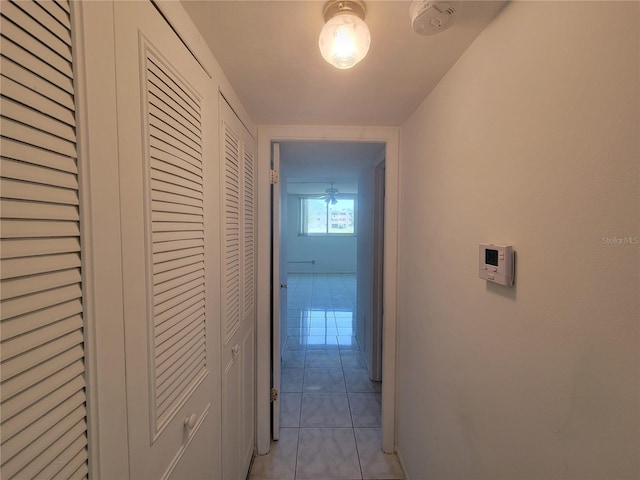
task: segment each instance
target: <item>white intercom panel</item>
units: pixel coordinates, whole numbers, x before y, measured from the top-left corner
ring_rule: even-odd
[[[514,279],[514,256],[513,247],[509,245],[479,244],[479,277],[498,284],[506,286],[512,286]]]

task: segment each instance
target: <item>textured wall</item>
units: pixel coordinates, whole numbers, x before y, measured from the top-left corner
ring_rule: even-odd
[[[639,212],[640,50],[640,3],[630,2],[510,2],[479,37],[403,127],[401,147],[401,200],[398,371],[398,446],[410,479],[639,479],[639,307],[640,235]],[[517,253],[516,286],[508,289],[482,281],[477,274],[477,248],[479,242],[512,243]]]

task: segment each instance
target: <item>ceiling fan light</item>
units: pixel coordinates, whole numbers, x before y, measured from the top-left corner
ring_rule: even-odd
[[[346,12],[344,13],[338,13],[327,21],[320,32],[319,41],[319,45],[320,51],[323,57],[327,62],[340,69],[347,69],[352,67],[362,60],[367,54],[371,43],[371,36],[367,25],[360,17],[353,13]]]

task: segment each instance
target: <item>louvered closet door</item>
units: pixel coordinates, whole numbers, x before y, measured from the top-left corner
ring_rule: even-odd
[[[222,242],[223,246],[223,319],[222,323],[223,365],[223,478],[228,479],[244,478],[249,468],[254,448],[255,372],[255,212],[255,158],[254,141],[222,96],[220,102],[221,132],[221,188],[223,208]]]
[[[67,1],[45,1],[1,2],[0,85],[1,138],[0,183],[1,279],[1,478],[86,478],[88,473],[86,401],[85,388],[79,199],[70,9]]]
[[[215,289],[208,281],[218,273],[206,261],[207,245],[205,241],[209,212],[205,194],[206,162],[215,162],[207,136],[216,138],[215,88],[212,81],[149,2],[115,2],[118,105],[118,126],[120,145],[120,174],[125,316],[126,356],[131,478],[165,478],[173,476],[195,478],[215,478],[213,456],[202,444],[212,449],[216,411],[213,373],[218,364],[210,344],[210,334],[217,317],[218,300],[210,295]]]

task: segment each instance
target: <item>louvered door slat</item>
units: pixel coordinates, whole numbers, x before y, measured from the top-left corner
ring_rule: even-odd
[[[8,459],[11,458],[30,444],[33,438],[37,438],[43,434],[49,429],[51,425],[57,423],[66,417],[70,415],[81,417],[85,415],[82,409],[78,407],[73,408],[73,405],[78,403],[80,393],[76,392],[75,397],[70,399],[70,402],[63,402],[55,406],[55,407],[26,427],[19,429],[12,438],[11,449],[3,449],[3,456]],[[8,438],[9,433],[5,432]]]
[[[197,201],[195,202],[198,206],[202,206],[201,200],[202,198],[202,191],[190,187],[193,186],[182,186],[179,178],[167,178],[167,181],[163,181],[163,179],[158,177],[166,178],[162,175],[162,171],[154,174],[154,179],[153,189],[158,191],[171,193],[174,195],[182,197],[186,197],[185,202],[188,202],[190,198]]]
[[[163,201],[161,202],[172,203],[187,206],[198,208],[202,207],[202,200],[197,198],[185,197],[181,195],[177,194],[173,192],[166,192],[159,190],[157,188],[151,192],[151,196],[152,200]]]
[[[196,184],[202,184],[202,175],[198,172],[195,173],[183,167],[190,165],[185,163],[185,164],[178,166],[176,162],[172,163],[166,161],[161,158],[157,158],[152,154],[151,159],[152,157],[151,165],[154,170],[162,171],[167,174],[174,175]]]
[[[75,123],[73,108],[67,105],[63,105],[48,98],[40,92],[34,89],[41,81],[37,76],[35,82],[31,80],[27,77],[23,79],[16,79],[8,78],[4,70],[2,74],[3,91],[6,95],[35,110],[69,126],[73,127]],[[41,121],[47,120],[46,116]],[[70,141],[75,141],[75,138]],[[64,102],[69,104],[70,102]]]
[[[184,304],[194,298],[200,298],[198,294],[204,291],[202,286],[203,276],[202,272],[197,272],[200,274],[192,276],[192,279],[187,281],[183,277],[172,279],[172,282],[176,282],[172,288],[166,289],[162,292],[157,294],[157,300],[154,311],[158,316],[165,312]]]
[[[190,282],[201,277],[204,273],[201,271],[197,271],[169,280],[160,284],[155,285],[156,290],[159,296],[168,291],[172,290],[174,288],[178,288],[182,285]]]
[[[40,292],[31,296],[28,304],[23,298],[15,299],[10,299],[2,302],[2,309],[3,319],[9,319],[15,316],[22,315],[40,309],[52,306],[72,299],[81,297],[81,288],[77,285],[64,286],[65,287],[48,290]]]
[[[192,239],[179,239],[172,241],[158,242],[153,244],[153,254],[174,251],[181,249],[186,249],[196,247],[202,247],[204,244],[204,238],[196,238]]]
[[[1,234],[2,238],[55,237],[70,237],[79,235],[79,228],[77,222],[56,221],[42,220],[24,220],[8,219],[3,222],[3,226]]]
[[[3,137],[7,137],[27,144],[36,145],[41,148],[75,158],[76,154],[75,146],[73,143],[40,130],[29,127],[23,124],[4,117],[0,119],[0,129]]]
[[[162,272],[158,273],[153,276],[153,281],[154,285],[161,286],[162,283],[176,279],[193,273],[198,271],[202,271],[204,268],[204,264],[193,263],[195,264],[186,265],[173,269],[167,272]]]
[[[3,362],[9,359],[17,356],[28,350],[36,348],[44,343],[57,339],[82,328],[82,318],[79,316],[65,318],[61,321],[53,323],[24,335],[17,337],[10,341],[4,343],[1,354],[1,358]]]
[[[81,480],[87,478],[88,474],[88,468],[86,463],[83,458],[83,451],[81,450],[72,457],[69,460],[59,471],[52,476],[52,480],[61,480],[65,479],[74,480]],[[46,474],[48,473],[45,469],[42,474]]]
[[[57,54],[50,49],[43,43],[27,33],[12,22],[2,17],[0,20],[0,30],[5,38],[27,51],[32,53],[36,57],[49,65],[60,73],[69,78],[73,78],[73,71],[71,62],[63,57]],[[0,4],[4,6],[10,5],[9,1],[5,1]]]
[[[189,246],[184,244],[180,244],[175,248],[162,251],[155,254],[155,258],[157,258],[157,263],[154,267],[154,272],[158,272],[164,270],[163,263],[185,258],[190,258],[196,256],[204,255],[204,248],[199,245],[195,245]]]
[[[6,341],[16,336],[21,335],[41,327],[49,322],[53,323],[68,317],[82,313],[82,305],[80,301],[76,299],[75,300],[56,305],[45,310],[39,310],[26,315],[7,320],[2,325],[2,340]]]
[[[8,478],[15,475],[19,478],[35,478],[56,459],[68,447],[72,446],[80,450],[86,446],[86,423],[85,418],[73,425],[70,417],[56,425],[44,435],[37,439],[25,450],[11,459],[3,463],[3,467],[0,473]]]
[[[50,83],[48,79],[42,78],[36,75],[32,71],[13,61],[6,60],[3,67],[2,75],[19,83],[26,87],[35,91],[42,96],[50,100],[71,110],[74,108],[74,100],[73,93]]]
[[[184,178],[189,178],[194,181],[198,181],[197,178],[202,179],[202,170],[199,165],[195,165],[185,161],[181,158],[174,155],[164,150],[163,150],[151,145],[150,154],[154,168],[163,169],[155,165],[155,162],[163,162],[171,168],[176,169],[183,175],[187,172],[192,175]]]
[[[190,292],[182,297],[182,303],[175,304],[166,310],[160,311],[156,316],[156,324],[159,328],[166,322],[173,320],[180,319],[185,317],[185,309],[193,305],[195,305],[204,300],[204,288],[195,292]]]
[[[175,401],[177,401],[184,393],[185,389],[204,373],[200,367],[205,360],[205,356],[204,347],[201,348],[193,362],[180,372],[181,374],[178,382],[165,391],[161,397],[161,401],[157,404],[158,411],[161,417],[165,414]]]
[[[158,102],[158,107],[152,103],[149,106],[149,113],[154,119],[154,124],[164,131],[187,145],[191,146],[196,152],[201,150],[201,144],[199,134],[201,132],[194,132],[188,128],[188,124],[184,125],[180,123],[180,119],[178,115],[172,115],[173,112],[168,108],[162,109],[163,105]]]
[[[53,169],[46,168],[28,163],[6,159],[3,163],[3,177],[37,184],[72,189],[77,185],[77,175]],[[26,184],[24,188],[30,188]]]
[[[67,25],[70,21],[70,14],[66,11],[59,5],[54,2],[44,1],[37,1],[37,4],[62,25]]]
[[[87,476],[88,468],[81,263],[79,195],[70,15],[68,5],[47,0],[36,2],[26,0],[21,2],[3,1],[0,5],[0,70],[1,74],[0,125],[2,144],[0,163],[0,195],[1,317],[2,335],[1,362],[2,386],[0,390],[2,458],[0,475],[3,479],[22,478],[74,478]]]
[[[149,101],[151,114],[160,118],[166,123],[174,126],[187,135],[199,145],[201,145],[201,133],[197,126],[186,116],[184,111],[181,107],[170,100],[165,102],[167,95],[159,94],[157,89],[150,85],[149,92],[150,96]]]
[[[158,347],[171,339],[175,339],[181,329],[189,328],[187,327],[192,324],[195,318],[196,320],[199,316],[198,312],[204,307],[204,301],[201,299],[196,299],[196,302],[190,305],[185,305],[185,309],[181,312],[181,316],[172,318],[157,327],[155,332],[156,336],[156,344]]]
[[[52,254],[60,254],[80,251],[80,244],[78,238],[57,238],[53,239],[21,239],[17,240],[11,239],[6,239],[0,240],[0,254],[2,259],[6,259],[25,258],[24,262],[30,262],[33,257],[39,257],[38,260],[48,260],[40,256]],[[6,278],[3,261],[2,278]]]
[[[31,275],[42,272],[51,272],[73,267],[80,267],[80,256],[76,253],[68,253],[70,254],[39,256],[37,254],[31,257],[27,256],[3,260],[1,274],[3,279]]]
[[[0,210],[4,218],[19,219],[23,219],[32,220],[44,217],[54,220],[64,220],[79,221],[79,212],[77,207],[72,205],[62,205],[50,204],[39,202],[30,202],[8,199],[0,199]]]
[[[54,0],[54,3],[57,5],[62,9],[68,14],[70,13],[70,9],[69,2],[64,0]]]
[[[69,285],[81,282],[81,275],[77,268],[71,268],[71,269],[31,276],[8,280],[4,280],[1,285],[0,299],[4,300],[27,295],[40,291]]]
[[[204,257],[203,249],[199,246],[193,247],[186,246],[184,250],[173,250],[157,253],[158,257],[158,262],[154,265],[153,270],[154,275],[200,263],[198,268],[202,268]],[[160,279],[156,277],[155,285],[160,286]],[[170,278],[164,278],[163,281],[170,281],[174,279],[169,277]]]
[[[183,310],[183,306],[195,300],[204,298],[204,288],[202,285],[202,278],[197,283],[195,287],[186,291],[181,291],[177,288],[161,296],[156,303],[154,310],[154,314],[158,320],[159,325],[164,315],[173,318],[176,315],[172,312],[178,312]]]
[[[199,119],[194,116],[192,112],[183,105],[177,102],[173,97],[168,95],[163,89],[163,83],[150,72],[149,81],[149,86],[150,102],[156,104],[160,103],[164,105],[166,109],[170,110],[181,119],[180,123],[200,137],[201,132],[199,127],[200,125]]]
[[[150,133],[152,141],[152,145],[180,157],[185,161],[187,161],[195,165],[198,165],[200,161],[198,151],[191,147],[191,145],[183,143],[172,135],[161,128],[162,124],[157,123],[150,125],[149,133]]]
[[[34,184],[35,183],[27,184],[22,181],[17,181],[12,179],[2,178],[0,181],[0,188],[3,198],[17,199],[42,202],[75,205],[79,205],[79,199],[77,190],[46,185]]]
[[[203,236],[201,231],[193,231],[171,232],[158,231],[154,233],[154,243],[173,242],[183,240],[202,240]]]
[[[173,363],[171,368],[167,370],[165,375],[159,374],[157,380],[158,395],[164,396],[168,391],[172,390],[175,385],[180,382],[184,374],[191,370],[190,366],[197,360],[204,346],[203,331],[197,330],[194,336],[196,341],[186,349],[186,354],[182,356]]]
[[[71,40],[70,29],[62,27],[67,31],[60,36],[68,38],[65,42],[48,28],[54,24],[48,21],[44,25],[24,11],[27,10],[32,10],[31,6],[22,5],[24,2],[12,2],[4,6],[2,12],[5,17],[10,19],[14,23],[29,32],[37,32],[39,40],[51,50],[53,54],[62,58],[71,63],[72,59],[71,48]],[[34,7],[39,9],[39,7],[31,2],[24,3],[31,3]]]
[[[4,384],[2,393],[3,403],[3,418],[7,421],[14,415],[23,419],[16,419],[16,422],[22,421],[26,424],[46,412],[52,405],[72,396],[76,392],[83,388],[84,384],[83,376],[84,368],[82,361],[84,352],[81,347],[75,347],[51,359],[43,368],[30,370],[26,374],[7,380]],[[30,402],[28,407],[24,408],[25,402]]]
[[[41,111],[36,111],[31,107],[11,101],[3,100],[0,101],[0,109],[5,117],[20,123],[31,125],[32,127],[68,141],[75,141],[75,129],[71,126],[46,116],[43,116]]]
[[[152,210],[155,212],[180,213],[192,214],[199,215],[200,213],[199,209],[190,205],[174,203],[173,202],[153,201],[152,204]]]
[[[168,185],[181,187],[181,191],[189,192],[187,196],[200,197],[202,194],[202,181],[200,178],[200,182],[195,182],[174,174],[154,169],[152,176],[152,180],[158,180],[159,184],[164,186]],[[171,188],[170,186],[165,188]]]
[[[166,68],[159,59],[149,56],[147,65],[148,71],[157,77],[162,83],[161,89],[175,100],[179,104],[183,105],[186,110],[189,111],[194,120],[196,126],[200,129],[201,122],[199,101],[195,98],[189,89],[174,75],[168,72]]]
[[[36,76],[45,79],[49,80],[52,84],[66,92],[73,95],[74,91],[73,86],[73,80],[71,76],[58,70],[49,63],[44,61],[39,57],[32,53],[32,50],[26,50],[22,48],[20,43],[15,43],[9,39],[5,41],[0,42],[0,53],[5,59],[17,64],[30,71]],[[11,26],[14,30],[17,27]]]
[[[175,140],[156,129],[151,129],[150,134],[150,145],[152,153],[156,149],[178,159],[174,163],[179,166],[183,163],[189,163],[192,167],[201,171],[202,167],[201,163],[197,157],[193,157],[190,152],[185,153],[179,146],[175,146],[171,142]]]
[[[2,156],[5,158],[19,161],[66,172],[77,174],[77,164],[74,157],[62,155],[23,143],[7,138],[2,138]]]
[[[199,334],[200,336],[200,326],[191,322],[190,322],[187,328],[183,329],[174,336],[174,341],[159,344],[156,350],[157,356],[157,362],[158,373],[162,374],[164,365],[167,360],[171,363],[165,365],[170,365],[174,363],[173,356],[179,354],[184,349],[189,351],[191,343],[196,341]],[[204,314],[204,310],[199,310],[193,315],[200,315]]]
[[[70,53],[71,41],[70,31],[66,28],[64,23],[60,23],[55,17],[49,14],[47,10],[37,2],[20,2],[16,5],[26,13],[68,46]]]
[[[34,368],[61,353],[72,348],[76,345],[82,343],[82,336],[81,332],[73,332],[63,336],[22,354],[11,358],[3,362],[3,376],[8,379],[25,372],[31,368]]]

